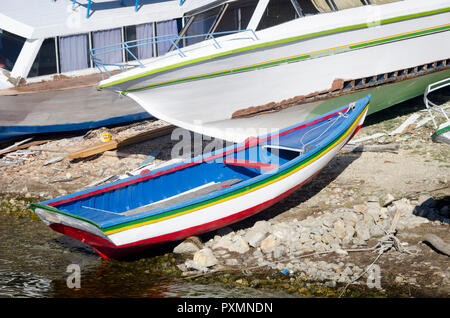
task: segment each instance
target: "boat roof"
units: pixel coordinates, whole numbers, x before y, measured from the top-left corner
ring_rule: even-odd
[[[135,0],[124,0],[124,5],[118,0],[96,0],[92,4],[89,18],[87,18],[88,0],[77,0],[73,9],[73,0],[16,0],[12,1],[2,1],[0,8],[0,28],[28,39],[36,39],[75,34],[115,28],[130,25],[135,25],[145,23],[163,21],[181,17],[185,11],[189,11],[212,0],[186,0],[180,7],[180,0],[139,0],[139,9],[135,11]]]

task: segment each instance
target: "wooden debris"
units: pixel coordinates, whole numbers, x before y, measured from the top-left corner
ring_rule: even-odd
[[[152,139],[162,136],[166,135],[172,132],[175,127],[176,126],[171,125],[159,128],[134,135],[133,136],[115,140],[95,145],[67,154],[67,159],[76,159],[85,158],[111,150]]]
[[[349,144],[353,144],[366,141],[369,140],[375,139],[387,135],[384,133],[378,133],[368,136],[353,140],[350,141]]]
[[[99,180],[93,182],[87,186],[87,188],[96,187],[94,186],[100,185],[100,184],[105,182],[117,176],[112,175],[114,176],[109,176]]]
[[[16,144],[2,150],[0,150],[0,155],[15,151],[29,148],[50,142],[52,140],[34,140],[36,141],[25,142],[27,143],[22,143],[19,145]],[[28,140],[31,139],[33,138],[29,138]]]
[[[433,247],[442,253],[448,256],[450,256],[450,244],[445,243],[444,241],[437,236],[433,234],[426,234],[424,237],[423,241],[430,243]]]
[[[53,158],[45,162],[44,162],[43,166],[45,166],[58,162],[62,161],[65,157],[63,156],[60,156]]]
[[[427,123],[433,119],[431,117],[427,117],[423,119],[417,123],[415,128],[419,128],[426,124]]]
[[[161,151],[157,149],[153,151],[147,156],[147,157],[141,164],[138,169],[145,167],[151,164],[153,164],[152,163],[156,157],[160,152]]]
[[[407,127],[415,123],[420,116],[419,114],[413,114],[408,118],[396,129],[390,133],[388,134],[391,136],[402,133]]]
[[[19,142],[17,142],[14,144],[1,150],[0,151],[0,155],[10,152],[18,150],[20,145],[24,144],[32,140],[34,138],[32,137],[30,138],[28,138]]]
[[[57,183],[70,182],[78,179],[82,177],[80,176],[76,176],[78,177],[71,177],[62,179],[58,179],[50,181],[50,183]]]
[[[388,152],[397,153],[400,147],[398,144],[385,144],[383,145],[347,145],[342,148],[342,150],[350,152]]]

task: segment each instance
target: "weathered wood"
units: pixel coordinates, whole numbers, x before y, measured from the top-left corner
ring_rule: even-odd
[[[53,158],[45,162],[44,162],[43,166],[45,166],[58,162],[62,161],[64,158],[64,156],[60,156]]]
[[[116,151],[106,151],[102,154],[105,156],[108,156],[122,158],[133,158],[143,160],[148,157],[147,156],[142,154],[133,154],[125,152],[123,152],[115,150]],[[30,147],[30,150],[37,151],[53,153],[62,154],[66,156],[69,153],[66,151],[64,151],[60,149],[50,148],[43,148],[35,146]]]
[[[450,256],[450,244],[445,243],[444,241],[437,236],[433,234],[426,234],[424,237],[423,241],[430,243],[432,246],[442,253],[448,256]]]
[[[395,144],[386,144],[382,145],[358,145],[360,146],[354,145],[347,145],[342,148],[342,150],[352,152],[367,152],[365,151],[372,152],[391,152],[395,153],[399,150],[400,146]]]
[[[413,114],[404,121],[400,126],[390,133],[388,134],[391,136],[402,133],[407,127],[415,123],[420,116],[419,114]]]
[[[18,142],[1,150],[0,151],[0,155],[2,155],[11,152],[21,149],[27,148],[27,146],[23,147],[24,145],[28,145],[26,144],[34,138],[32,137]]]
[[[111,150],[138,143],[166,135],[172,132],[175,126],[169,125],[134,135],[130,137],[123,138],[95,145],[67,154],[67,159],[76,159],[85,158]]]

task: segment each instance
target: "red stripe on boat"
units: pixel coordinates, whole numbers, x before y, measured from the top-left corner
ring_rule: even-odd
[[[152,247],[162,244],[183,239],[190,236],[197,235],[217,229],[239,221],[255,214],[273,205],[286,197],[317,175],[320,170],[300,184],[279,195],[275,198],[262,203],[253,207],[215,221],[196,226],[171,233],[131,243],[118,246],[107,240],[85,231],[62,224],[50,224],[49,227],[58,232],[72,237],[91,246],[94,250],[98,252],[100,256],[106,259],[114,258],[112,259],[120,258],[125,256],[142,252]]]
[[[232,158],[228,158],[223,161],[223,163],[231,165],[241,166],[259,169],[266,170],[272,170],[280,167],[276,164],[272,164],[261,162],[251,161],[247,160]]]

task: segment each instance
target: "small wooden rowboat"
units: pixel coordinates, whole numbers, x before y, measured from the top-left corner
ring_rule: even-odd
[[[283,199],[317,174],[355,134],[363,123],[369,106],[370,95],[361,100],[309,121],[263,136],[248,139],[244,142],[223,149],[139,175],[90,189],[32,205],[36,214],[54,230],[89,244],[104,258],[117,258],[139,252],[161,243],[178,240],[222,227],[253,215]]]

